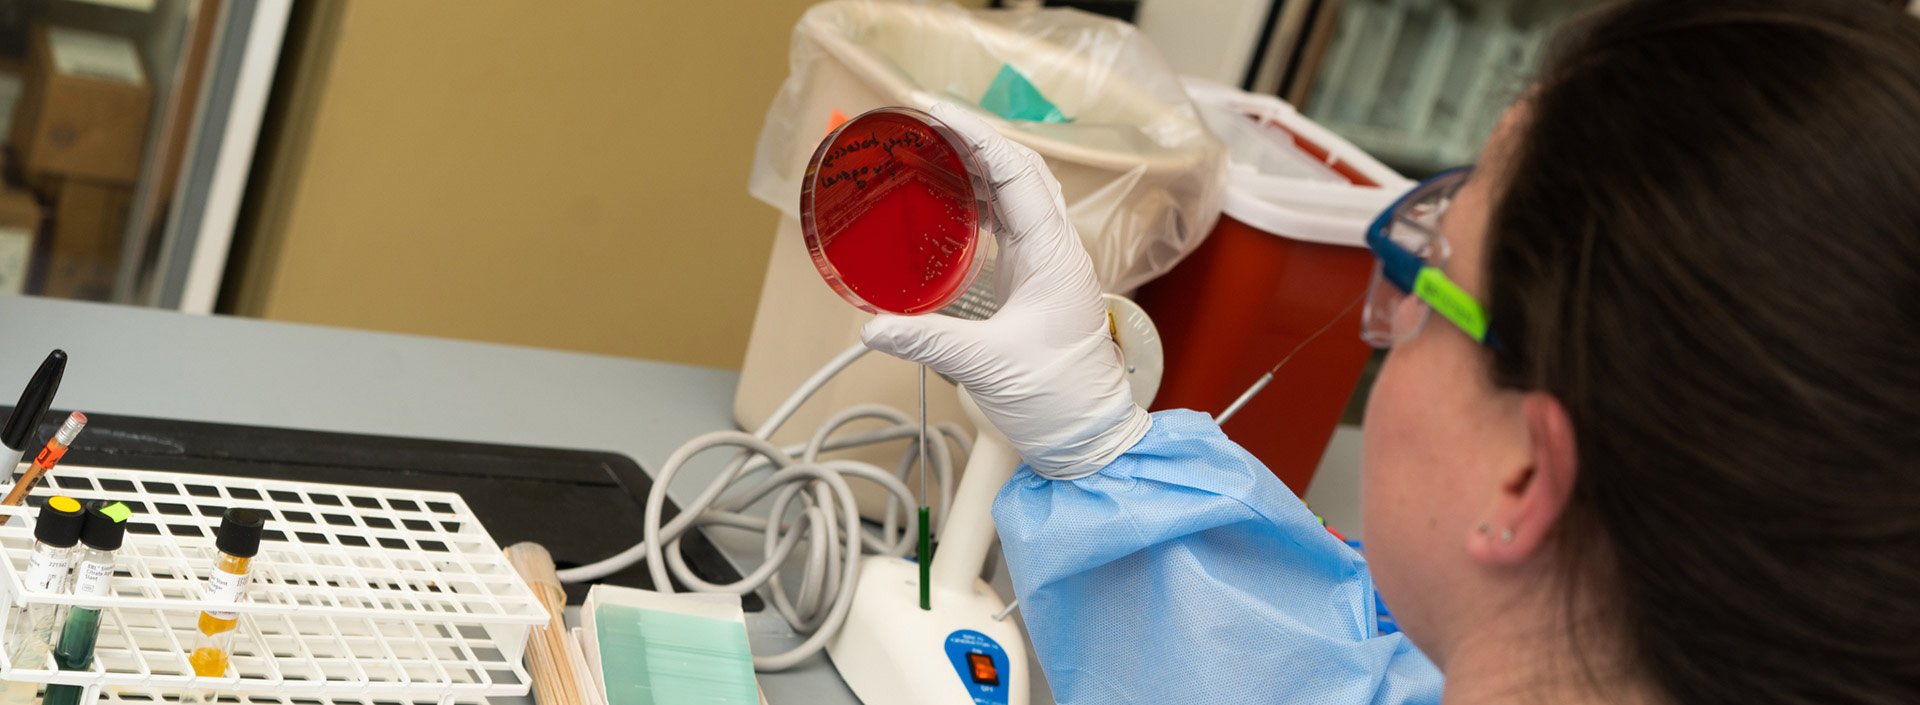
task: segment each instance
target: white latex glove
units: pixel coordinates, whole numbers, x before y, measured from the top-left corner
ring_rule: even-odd
[[[881,314],[863,326],[862,338],[871,349],[926,365],[963,385],[983,413],[1037,472],[1056,479],[1072,479],[1094,473],[1125,452],[1147,432],[1152,420],[1133,400],[1118,348],[1110,336],[1107,311],[1090,258],[1068,219],[1060,187],[1036,152],[1006,139],[993,128],[965,110],[945,103],[933,106],[932,114],[958,132],[971,145],[993,184],[999,247],[995,284],[1002,306],[988,321],[970,321],[937,314],[908,317]]]

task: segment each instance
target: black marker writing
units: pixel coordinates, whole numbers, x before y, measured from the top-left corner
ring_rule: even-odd
[[[832,149],[821,159],[821,171],[826,174],[819,178],[823,189],[842,183],[850,182],[859,190],[864,190],[873,184],[882,182],[904,170],[905,166],[899,161],[894,152],[895,148],[904,146],[914,150],[924,149],[928,144],[926,134],[915,131],[908,131],[882,141],[872,133],[865,139],[855,139]],[[841,158],[876,147],[880,148],[887,156],[879,164],[843,169],[827,174]]]

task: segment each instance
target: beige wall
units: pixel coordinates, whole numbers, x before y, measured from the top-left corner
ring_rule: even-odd
[[[274,319],[541,346],[731,367],[742,359],[776,220],[775,210],[749,197],[745,188],[759,125],[785,72],[789,32],[810,0],[732,2],[596,1],[336,0],[317,4],[281,83],[276,125],[242,220],[242,237],[223,310]]]

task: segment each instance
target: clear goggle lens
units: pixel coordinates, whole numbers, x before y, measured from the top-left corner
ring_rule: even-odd
[[[1371,346],[1384,349],[1409,340],[1420,332],[1430,314],[1430,307],[1415,295],[1403,291],[1385,276],[1383,264],[1376,262],[1366,295],[1362,324],[1362,339]],[[1450,249],[1446,241],[1438,235],[1439,222],[1458,187],[1457,181],[1449,179],[1450,183],[1431,184],[1427,194],[1419,194],[1401,205],[1389,222],[1387,234],[1389,239],[1419,257],[1429,266],[1444,269],[1450,255]]]

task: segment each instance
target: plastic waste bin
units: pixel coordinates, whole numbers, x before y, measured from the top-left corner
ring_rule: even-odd
[[[829,358],[858,341],[858,329],[869,316],[846,304],[821,280],[806,254],[797,217],[800,177],[815,146],[838,120],[889,104],[925,109],[940,101],[970,107],[1013,140],[1043,155],[1060,184],[1073,220],[1106,291],[1128,292],[1176,264],[1214,226],[1223,192],[1225,149],[1206,127],[1175,75],[1135,29],[1124,23],[1065,9],[969,11],[956,6],[867,0],[841,0],[812,7],[797,24],[792,38],[790,75],[769,111],[759,142],[749,191],[781,213],[735,402],[735,419],[745,428],[756,428],[787,395]],[[857,403],[882,403],[911,413],[916,404],[917,365],[871,354],[823,388],[774,439],[780,443],[799,442],[830,414]],[[1056,107],[1064,122],[1008,120],[980,108],[978,102],[1010,68]],[[929,384],[929,417],[969,428],[949,385],[935,378]],[[903,442],[852,456],[888,468],[895,467]],[[864,514],[875,517],[886,498],[878,489],[855,483]]]
[[[1276,374],[1274,381],[1222,426],[1226,434],[1261,460],[1296,493],[1303,496],[1371,352],[1358,336],[1362,297],[1374,260],[1363,242],[1366,225],[1412,183],[1360,150],[1309,120],[1281,100],[1189,78],[1188,88],[1211,126],[1229,146],[1229,178],[1224,210],[1212,234],[1180,266],[1140,290],[1137,299],[1160,327],[1167,367],[1155,408],[1188,408],[1217,414],[1298,345],[1326,327]]]

